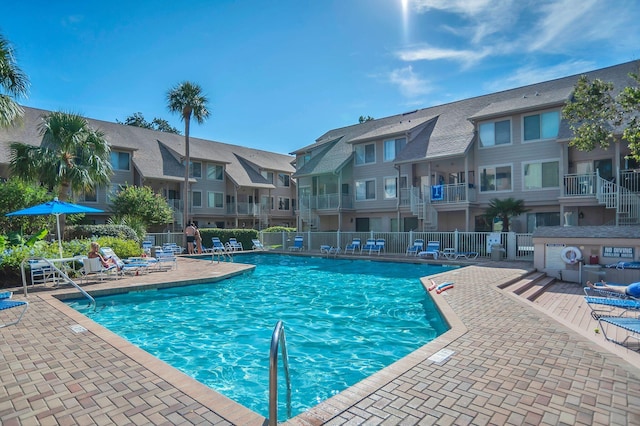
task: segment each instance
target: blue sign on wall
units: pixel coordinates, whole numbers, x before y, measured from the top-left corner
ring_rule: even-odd
[[[436,201],[438,201],[443,200],[444,196],[443,195],[443,186],[441,185],[435,185],[431,187],[431,200]]]

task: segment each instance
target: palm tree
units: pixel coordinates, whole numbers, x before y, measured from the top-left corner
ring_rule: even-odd
[[[68,199],[70,191],[77,192],[88,191],[109,184],[112,173],[112,167],[110,161],[110,148],[103,133],[92,128],[84,117],[76,114],[60,112],[52,112],[43,116],[39,129],[42,139],[41,145],[37,146],[16,142],[10,143],[10,168],[13,175],[27,182],[38,182],[57,194],[60,200]]]
[[[503,223],[503,232],[509,232],[509,222],[512,217],[518,216],[530,210],[524,207],[524,200],[517,200],[511,197],[501,200],[496,198],[489,201],[489,207],[486,209],[485,214],[491,220],[496,217],[500,218]]]
[[[184,198],[183,229],[187,228],[189,199],[188,193],[189,187],[190,164],[189,137],[190,122],[192,115],[200,125],[201,125],[210,114],[207,105],[208,101],[207,97],[203,94],[200,86],[191,82],[185,81],[172,88],[167,94],[168,108],[170,112],[179,113],[185,124],[185,165]]]
[[[22,108],[14,99],[22,96],[26,97],[29,84],[27,77],[17,65],[14,54],[14,50],[10,43],[0,33],[0,128],[7,127],[11,125],[15,120],[23,115],[24,111]]]

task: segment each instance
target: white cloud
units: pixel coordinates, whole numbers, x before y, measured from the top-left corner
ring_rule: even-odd
[[[467,50],[443,49],[426,46],[408,49],[398,52],[397,54],[400,59],[404,61],[435,60],[446,59],[458,61],[466,64],[470,64],[486,56],[487,52],[482,52]]]
[[[551,80],[581,73],[582,71],[596,68],[593,62],[582,60],[572,60],[552,66],[544,66],[540,67],[530,66],[526,66],[516,69],[507,77],[500,77],[500,79],[486,84],[485,89],[489,91],[499,91]]]
[[[428,81],[420,78],[413,70],[411,66],[408,66],[403,68],[391,71],[388,76],[390,82],[398,87],[403,96],[413,98],[429,93],[431,90]]]

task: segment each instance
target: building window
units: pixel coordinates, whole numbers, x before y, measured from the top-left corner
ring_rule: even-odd
[[[122,188],[120,184],[114,183],[112,183],[109,188],[107,195],[107,201],[110,202],[118,195]]]
[[[190,162],[190,168],[189,173],[190,177],[195,178],[201,178],[202,176],[202,163],[200,162]]]
[[[221,192],[208,192],[208,207],[217,208],[223,208],[224,206],[224,194]]]
[[[224,167],[221,165],[211,164],[207,164],[207,179],[210,180],[217,180],[222,181],[224,178]]]
[[[261,173],[262,176],[266,179],[268,183],[273,184],[274,177],[274,173],[273,172],[265,171],[263,170]]]
[[[524,190],[534,190],[548,188],[559,188],[559,161],[550,161],[546,162],[532,163],[524,164]]]
[[[499,121],[481,124],[479,129],[481,146],[486,147],[500,145],[511,144],[511,131],[510,120],[506,120],[502,121]]]
[[[202,195],[201,191],[194,191],[193,190],[191,199],[192,205],[192,207],[197,208],[201,208],[202,206]]]
[[[288,174],[284,173],[278,173],[278,186],[281,187],[289,187],[290,185],[290,177]]]
[[[393,161],[401,150],[405,147],[406,143],[406,138],[399,138],[397,139],[384,141],[384,162]]]
[[[363,144],[355,146],[355,164],[358,165],[375,163],[376,159],[375,158],[375,144],[371,143],[372,144]]]
[[[486,167],[481,169],[481,192],[487,192],[508,191],[512,190],[512,170],[511,166],[494,166],[492,167]]]
[[[278,197],[278,210],[290,210],[290,199],[285,197]]]
[[[392,199],[397,198],[397,178],[393,177],[388,177],[384,178],[384,198],[387,199]]]
[[[376,200],[375,188],[376,184],[375,179],[370,179],[368,180],[359,180],[355,182],[356,192],[356,200],[360,201],[363,200]]]
[[[97,202],[97,190],[95,189],[85,189],[78,194],[78,201],[81,202]]]
[[[530,141],[557,138],[559,129],[559,111],[554,111],[545,113],[527,116],[524,117],[523,121],[524,137],[524,141]]]
[[[261,208],[264,210],[273,210],[274,208],[274,197],[273,197],[262,195],[261,198]]]
[[[113,170],[119,170],[126,171],[130,170],[130,154],[126,152],[122,152],[112,151],[110,155],[110,159]]]
[[[560,212],[542,212],[540,213],[527,213],[527,232],[530,233],[534,232],[537,227],[546,226],[560,226]]]

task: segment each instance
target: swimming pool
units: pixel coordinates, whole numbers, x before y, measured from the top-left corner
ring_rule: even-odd
[[[219,282],[97,297],[98,310],[87,307],[85,301],[69,301],[71,306],[136,345],[199,381],[264,416],[268,416],[268,370],[271,333],[278,319],[284,322],[292,384],[292,416],[298,414],[380,370],[444,333],[448,328],[419,281],[420,277],[434,274],[453,268],[446,266],[262,254],[236,256],[236,261],[258,265],[253,272]],[[280,386],[279,417],[285,421],[284,392]]]

